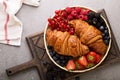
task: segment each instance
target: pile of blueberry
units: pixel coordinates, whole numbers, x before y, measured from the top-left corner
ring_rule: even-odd
[[[67,61],[73,58],[71,56],[67,56],[61,55],[54,51],[53,47],[49,46],[48,45],[48,49],[51,56],[57,64],[61,65],[62,66],[66,66],[67,62],[69,62]]]
[[[102,36],[104,41],[106,45],[108,45],[110,40],[110,36],[108,31],[108,27],[107,27],[105,22],[100,15],[100,13],[96,13],[91,11],[91,12],[88,13],[88,21],[87,21],[89,24],[94,26],[102,32]]]

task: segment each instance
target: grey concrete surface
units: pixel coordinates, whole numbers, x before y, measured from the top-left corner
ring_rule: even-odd
[[[105,9],[114,33],[118,44],[120,48],[120,15],[120,1],[118,0],[41,0],[40,5],[39,7],[32,7],[25,5],[23,5],[20,11],[19,11],[17,15],[19,18],[23,23],[23,30],[22,41],[22,45],[19,47],[10,46],[2,44],[0,44],[0,80],[39,80],[39,77],[37,73],[36,69],[30,69],[26,71],[24,71],[13,76],[8,77],[6,74],[5,69],[9,68],[16,65],[26,62],[32,59],[31,54],[28,47],[26,42],[25,37],[31,34],[38,32],[43,32],[46,25],[47,19],[49,17],[53,14],[56,9],[65,8],[63,7],[70,6],[86,6],[91,8],[97,10],[104,8]],[[81,80],[120,80],[120,62],[109,66],[107,66],[104,68],[98,69],[85,73],[84,73],[80,76],[81,78]]]

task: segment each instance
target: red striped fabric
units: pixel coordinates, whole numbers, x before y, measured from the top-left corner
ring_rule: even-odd
[[[7,5],[5,1],[3,1],[4,9],[4,10],[6,14],[6,18],[4,26],[5,38],[7,44],[9,44],[8,33],[8,28],[7,28],[10,16],[9,15],[6,11],[7,7]],[[7,1],[9,0],[5,0]]]

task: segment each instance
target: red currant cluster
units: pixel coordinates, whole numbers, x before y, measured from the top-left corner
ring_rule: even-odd
[[[69,21],[75,19],[80,19],[86,21],[88,20],[88,16],[87,16],[90,11],[91,10],[85,9],[83,9],[79,7],[66,7],[65,9],[61,10],[57,10],[56,9],[55,14],[53,18],[49,18],[48,20],[49,24],[48,22],[48,27],[49,27],[54,30],[55,29],[59,31],[59,30],[64,32],[65,31],[69,32],[72,36],[74,33],[74,27],[73,29],[72,25],[69,24]]]

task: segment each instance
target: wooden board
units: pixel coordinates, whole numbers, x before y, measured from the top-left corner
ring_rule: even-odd
[[[26,37],[26,39],[28,43],[29,47],[31,51],[31,53],[33,57],[33,59],[32,60],[22,64],[16,66],[8,69],[6,69],[6,71],[8,75],[9,76],[19,72],[27,69],[30,68],[36,67],[37,71],[38,70],[40,78],[40,80],[48,80],[49,77],[49,80],[70,80],[75,77],[81,75],[77,73],[78,74],[66,72],[55,66],[50,60],[47,55],[44,47],[43,34],[44,33],[37,33]],[[118,61],[120,61],[120,52],[118,46],[116,42],[116,40],[114,36],[112,29],[111,31],[112,37],[112,41],[111,48],[106,59],[105,60],[98,68],[102,68],[108,65],[109,67],[109,65]],[[104,9],[97,11],[99,12],[105,17],[109,24],[110,26],[110,24],[107,17]],[[110,28],[111,30],[111,25]],[[53,79],[50,78],[55,78]]]

